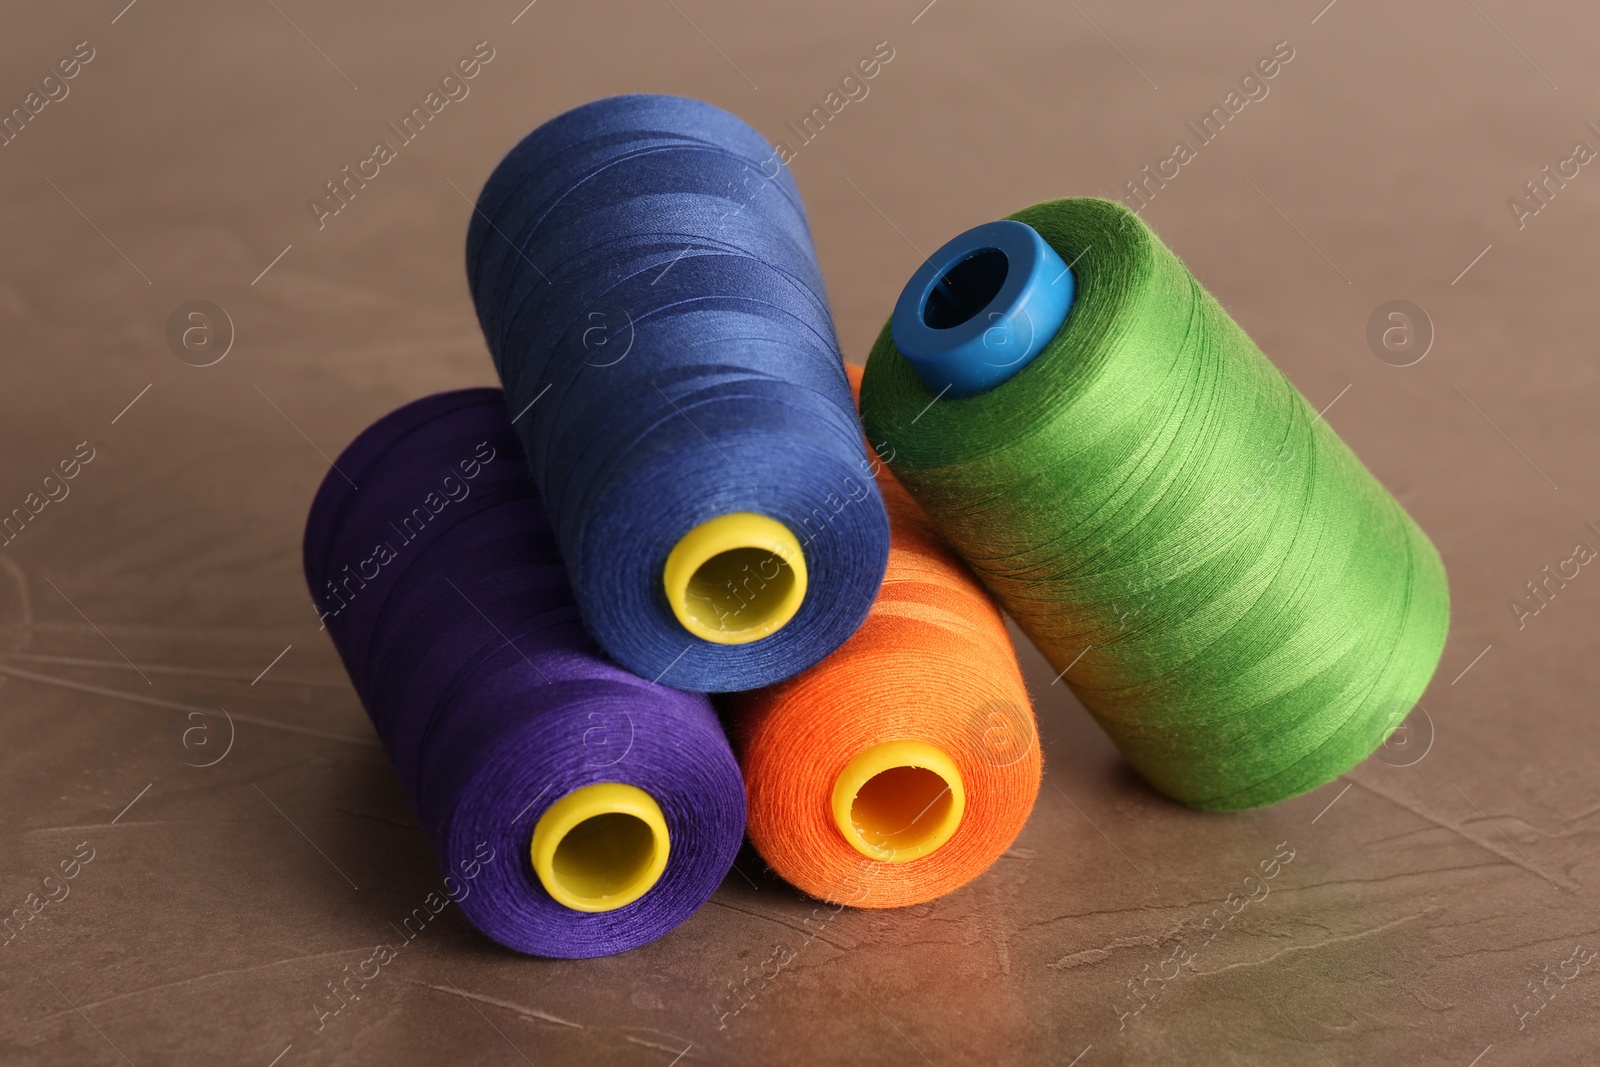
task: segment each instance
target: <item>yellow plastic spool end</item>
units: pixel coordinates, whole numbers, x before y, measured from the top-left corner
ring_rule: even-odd
[[[665,820],[656,800],[638,787],[620,783],[596,783],[577,789],[558,800],[542,815],[534,829],[531,842],[532,865],[545,890],[559,903],[578,912],[603,912],[618,909],[639,899],[656,883],[667,865],[670,841]]]
[[[720,515],[693,528],[671,549],[662,575],[667,600],[678,621],[694,636],[719,644],[742,644],[759,640],[781,629],[799,610],[807,589],[807,572],[800,544],[788,527],[769,517],[749,511]]]
[[[961,774],[948,753],[929,743],[913,740],[897,740],[874,745],[851,760],[837,778],[832,798],[834,819],[846,841],[867,857],[891,863],[905,862],[933,852],[952,837],[964,815],[965,797]]]

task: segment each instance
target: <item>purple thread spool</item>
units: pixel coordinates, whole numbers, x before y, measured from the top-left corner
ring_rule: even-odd
[[[744,829],[744,794],[739,769],[707,698],[644,680],[605,660],[581,624],[562,563],[499,390],[474,389],[428,396],[387,415],[356,438],[326,477],[310,510],[304,545],[305,568],[315,602],[441,864],[450,874],[477,873],[461,909],[476,927],[505,946],[541,956],[583,958],[624,951],[660,937],[682,922],[712,894],[733,863]],[[642,791],[660,821],[630,809],[582,820],[567,799],[601,782]],[[534,827],[549,825],[546,815],[560,824],[536,872]]]

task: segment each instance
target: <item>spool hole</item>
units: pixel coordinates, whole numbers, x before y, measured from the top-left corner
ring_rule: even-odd
[[[916,738],[884,741],[858,752],[835,778],[831,801],[834,822],[846,842],[858,852],[878,862],[899,863],[913,860],[939,849],[958,831],[965,813],[966,798],[962,775],[952,755],[937,745]]]
[[[899,766],[878,773],[861,786],[851,806],[850,816],[857,835],[874,851],[920,851],[945,830],[955,800],[950,784],[934,771],[923,767]]]
[[[922,311],[923,322],[931,329],[952,329],[970,320],[982,312],[997,296],[1009,273],[1009,260],[999,248],[982,248],[962,259],[942,274],[925,300]]]
[[[530,858],[533,871],[550,896],[558,903],[575,911],[598,913],[625,907],[648,893],[664,872],[670,855],[670,834],[660,806],[648,793],[628,783],[600,782],[579,787],[554,802],[536,822],[530,841]]]
[[[779,616],[788,613],[796,582],[794,570],[778,553],[758,547],[740,547],[716,554],[699,566],[690,576],[687,591],[687,610],[707,629],[724,633],[736,633],[769,629]]]
[[[608,812],[585,819],[563,836],[556,847],[551,864],[554,877],[573,898],[598,903],[624,895],[637,886],[649,873],[655,861],[657,844],[655,832],[643,819],[625,812]]]
[[[711,518],[688,531],[670,550],[662,573],[663,591],[672,612],[689,634],[717,644],[741,644],[761,640],[785,626],[800,610],[807,588],[806,564],[801,545],[787,526],[767,516],[750,512],[730,512]]]

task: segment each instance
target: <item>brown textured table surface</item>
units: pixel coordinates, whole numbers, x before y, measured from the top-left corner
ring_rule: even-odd
[[[0,305],[6,348],[0,404],[0,513],[45,502],[0,553],[0,908],[12,917],[0,961],[0,1060],[7,1064],[318,1063],[970,1063],[1575,1064],[1595,1062],[1600,1020],[1600,813],[1595,638],[1600,586],[1573,546],[1600,548],[1594,322],[1600,178],[1576,143],[1598,148],[1593,11],[1577,3],[1258,4],[975,3],[733,5],[699,1],[319,5],[302,0],[12,5],[0,40],[0,109],[13,113],[0,152]],[[662,941],[622,956],[574,963],[521,958],[479,937],[452,908],[342,1011],[317,1024],[327,985],[368,955],[441,878],[380,747],[311,611],[298,566],[302,520],[330,457],[379,414],[426,392],[493,380],[463,281],[462,249],[471,198],[502,153],[536,123],[587,99],[637,89],[703,96],[791,145],[847,356],[859,362],[919,256],[966,227],[1051,196],[1147,191],[1145,216],[1432,534],[1453,578],[1454,624],[1438,675],[1402,738],[1335,784],[1264,811],[1225,816],[1188,811],[1143,787],[1031,648],[1024,651],[1046,743],[1047,782],[1026,831],[993,870],[950,898],[901,912],[819,912],[745,856],[707,907]],[[481,41],[493,53],[476,78],[334,216],[307,206]],[[1291,852],[1262,899],[1245,905],[1174,979],[1171,948],[1265,862]],[[881,41],[893,52],[866,89],[805,144],[792,130]],[[1369,320],[1388,300],[1412,301],[1413,348],[1369,345]],[[182,305],[202,299],[218,313],[183,345]],[[1272,79],[1240,80],[1278,47]]]

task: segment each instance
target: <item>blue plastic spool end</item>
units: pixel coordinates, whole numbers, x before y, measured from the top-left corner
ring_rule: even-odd
[[[946,243],[915,272],[900,295],[891,318],[891,339],[931,392],[964,398],[986,392],[1009,380],[1041,352],[1064,324],[1074,299],[1075,279],[1069,267],[1031,226],[1006,219],[974,227]]]

